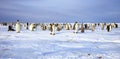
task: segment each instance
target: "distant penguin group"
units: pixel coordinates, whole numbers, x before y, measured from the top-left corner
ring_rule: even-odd
[[[62,29],[69,30],[73,29],[73,33],[77,34],[78,32],[79,34],[79,30],[82,34],[83,32],[84,34],[85,30],[91,30],[92,32],[95,31],[96,26],[101,27],[101,30],[104,30],[106,27],[106,31],[109,32],[114,28],[118,28],[118,24],[114,23],[97,23],[99,24],[95,23],[92,23],[88,24],[90,23],[84,24],[83,23],[79,24],[80,23],[76,22],[75,23],[71,25],[70,23],[63,24],[55,23],[57,24],[53,23],[47,24],[48,23],[44,24],[37,24],[33,23],[29,24],[27,21],[26,25],[26,29],[29,29],[31,31],[35,31],[37,28],[37,26],[40,26],[41,30],[45,30],[43,31],[48,30],[49,30],[51,35],[55,35],[56,30],[57,31],[61,31]],[[8,31],[16,31],[16,33],[20,33],[21,31],[21,25],[18,19],[15,25],[15,30],[13,29],[13,25],[9,25],[8,27]]]
[[[68,30],[72,29],[71,28],[71,24],[70,23],[66,23],[65,25],[65,29]]]
[[[101,30],[104,30],[106,27],[106,31],[109,32],[113,29],[116,28],[118,28],[118,24],[114,23],[102,23],[98,25],[101,26]]]
[[[47,28],[45,24],[42,24],[41,27],[42,30],[46,30]]]
[[[31,31],[34,31],[36,27],[36,26],[33,22],[29,27],[30,32]]]

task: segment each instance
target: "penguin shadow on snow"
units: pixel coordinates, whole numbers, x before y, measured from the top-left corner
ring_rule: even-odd
[[[60,34],[66,33],[64,32],[56,32],[55,35]]]

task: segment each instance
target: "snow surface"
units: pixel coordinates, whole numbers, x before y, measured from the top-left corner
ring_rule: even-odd
[[[89,30],[85,30],[85,33],[81,33],[75,34],[74,35],[73,30],[63,30],[59,32],[56,31],[56,35],[50,35],[50,31],[43,31],[38,28],[37,30],[32,32],[28,30],[22,29],[21,33],[12,32],[8,32],[7,30],[7,26],[0,26],[0,59],[120,59],[120,27],[116,29],[114,29],[110,32],[105,31],[107,30],[101,30],[98,26],[94,32],[93,32]]]

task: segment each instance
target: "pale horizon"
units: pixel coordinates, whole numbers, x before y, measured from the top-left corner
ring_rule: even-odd
[[[67,23],[65,22],[73,23],[77,21],[78,22],[87,22],[85,23],[92,22],[115,22],[120,23],[120,6],[119,8],[120,4],[119,5],[120,1],[120,0],[33,0],[35,1],[31,0],[1,0],[0,5],[0,22],[16,22],[16,20],[20,20],[20,22],[42,22],[46,23],[50,22]]]

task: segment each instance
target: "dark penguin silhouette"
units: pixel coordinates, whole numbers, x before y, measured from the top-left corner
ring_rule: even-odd
[[[50,29],[51,33],[49,34],[52,34],[52,24],[50,24]]]
[[[12,26],[13,25],[9,25],[8,27],[8,31],[15,31]]]
[[[27,25],[26,29],[28,29],[29,23],[27,21]]]
[[[118,28],[118,24],[115,24],[115,28]]]
[[[81,33],[84,33],[84,26],[82,22],[81,27]]]
[[[106,29],[108,33],[109,31],[110,33],[110,25],[107,25]]]
[[[100,26],[100,23],[98,23],[98,26]]]
[[[86,23],[85,25],[85,29],[88,29],[88,25]]]
[[[50,29],[51,33],[49,34],[54,35],[55,35],[55,24],[53,23],[54,24],[50,24]]]

